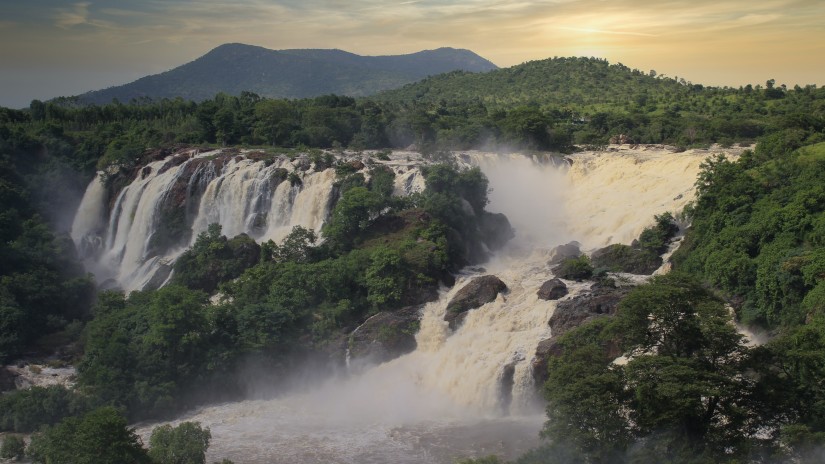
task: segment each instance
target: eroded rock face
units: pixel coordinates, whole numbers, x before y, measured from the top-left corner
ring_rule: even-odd
[[[611,144],[635,144],[634,140],[629,136],[625,134],[618,134],[610,137],[609,142]]]
[[[547,365],[550,358],[562,355],[562,348],[558,341],[561,335],[596,318],[612,316],[616,313],[619,303],[630,291],[633,287],[609,287],[594,285],[590,290],[567,300],[558,302],[554,313],[549,322],[552,332],[552,337],[541,341],[538,345],[534,356],[531,361],[534,384],[539,388],[547,379]],[[618,341],[612,341],[604,347],[610,357],[617,357],[621,355]]]
[[[537,293],[539,298],[545,300],[556,300],[565,296],[568,292],[567,286],[558,278],[554,278],[545,282],[540,288]]]
[[[620,287],[616,288],[595,286],[589,291],[585,292],[570,299],[559,302],[549,322],[553,337],[558,337],[571,330],[595,318],[613,315],[615,314],[619,303],[630,291],[630,287]]]
[[[389,361],[415,350],[417,346],[415,336],[419,328],[422,306],[417,305],[406,307],[396,311],[387,311],[381,312],[371,317],[350,334],[348,343],[351,360],[358,363],[375,364]]]
[[[562,352],[561,346],[558,343],[558,338],[553,337],[548,339],[542,340],[537,346],[535,355],[531,362],[532,366],[532,373],[534,384],[537,388],[541,387],[547,379],[548,375],[547,367],[549,359],[553,357],[561,356]]]
[[[507,290],[507,285],[496,276],[492,275],[485,275],[473,279],[456,293],[448,305],[444,320],[448,322],[451,329],[455,330],[461,323],[469,310],[477,308],[496,299],[497,295]]]
[[[495,250],[501,248],[511,239],[516,235],[509,221],[505,215],[501,213],[493,213],[485,212],[480,219],[479,224],[484,241],[491,250]]]
[[[663,261],[661,257],[651,252],[620,244],[614,244],[594,251],[591,255],[591,261],[593,266],[597,268],[605,268],[615,272],[622,272],[643,275],[650,275],[662,265]]]
[[[16,384],[15,380],[17,376],[15,373],[13,373],[5,367],[0,366],[0,392],[10,391],[16,389]]]
[[[555,266],[567,259],[579,257],[582,253],[580,249],[580,242],[573,241],[566,244],[557,246],[550,251],[550,258],[548,261],[548,266]]]

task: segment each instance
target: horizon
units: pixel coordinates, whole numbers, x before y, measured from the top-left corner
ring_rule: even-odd
[[[812,0],[774,0],[756,5],[737,0],[718,2],[707,0],[649,5],[640,0],[620,0],[609,3],[597,0],[556,0],[533,2],[485,0],[457,1],[410,0],[386,6],[374,0],[343,3],[337,0],[286,1],[244,0],[230,4],[213,1],[176,0],[169,2],[123,0],[70,2],[43,0],[38,8],[20,4],[1,5],[0,38],[11,46],[0,49],[5,70],[0,76],[0,107],[26,108],[31,100],[70,96],[123,84],[179,67],[226,43],[241,43],[274,50],[295,49],[338,49],[363,56],[398,55],[446,47],[469,50],[503,68],[535,60],[573,56],[602,58],[626,66],[713,87],[756,85],[775,78],[776,85],[825,85],[825,63],[812,57],[825,56],[825,3]]]

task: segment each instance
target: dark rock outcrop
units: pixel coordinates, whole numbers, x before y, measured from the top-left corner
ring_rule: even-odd
[[[630,287],[622,287],[614,288],[598,286],[589,291],[558,303],[549,323],[553,337],[558,337],[571,330],[593,319],[615,314],[619,303],[630,290]]]
[[[548,266],[554,266],[559,264],[569,258],[579,257],[582,253],[580,249],[580,242],[572,241],[566,244],[557,246],[550,251],[550,258],[548,261]]]
[[[607,317],[615,314],[619,303],[630,291],[632,287],[604,287],[595,285],[591,290],[567,300],[559,302],[549,323],[552,330],[552,337],[541,341],[537,346],[535,354],[531,361],[534,384],[539,388],[547,379],[547,364],[550,358],[562,355],[562,347],[559,343],[559,337],[569,331],[599,317]],[[611,341],[604,347],[609,357],[614,358],[621,355],[618,341]]]
[[[164,282],[166,282],[170,275],[173,269],[172,265],[165,263],[163,263],[158,266],[156,270],[152,276],[140,290],[156,290],[162,286]]]
[[[495,250],[501,248],[511,239],[516,235],[509,221],[505,215],[501,213],[492,213],[486,212],[480,217],[479,224],[480,230],[485,243],[491,250]]]
[[[558,278],[554,278],[543,283],[537,293],[539,298],[545,300],[556,300],[565,296],[568,292],[567,286]]]
[[[663,261],[661,257],[649,251],[640,249],[625,245],[619,244],[614,244],[594,251],[591,255],[591,259],[592,265],[596,268],[604,268],[616,272],[623,272],[644,275],[650,275],[662,265]]]
[[[542,340],[537,346],[535,355],[531,361],[532,367],[532,374],[535,386],[540,388],[548,378],[547,365],[550,358],[562,355],[562,349],[558,342],[558,338],[554,337],[548,339]]]
[[[551,269],[554,275],[563,279],[580,281],[591,278],[593,276],[594,270],[589,258],[586,256],[580,256],[578,257],[572,257],[564,259],[561,263]]]
[[[350,334],[348,342],[351,360],[360,363],[367,363],[374,364],[389,361],[407,353],[414,351],[417,345],[415,335],[419,327],[422,305],[404,307],[400,310],[380,312],[367,320]]]
[[[611,144],[631,144],[631,145],[635,143],[632,138],[625,134],[618,134],[610,137],[609,142]]]
[[[507,285],[496,276],[492,275],[485,275],[473,279],[456,293],[448,305],[444,320],[449,323],[451,329],[455,330],[461,323],[466,316],[466,312],[479,307],[487,303],[495,300],[498,294],[507,290]]]
[[[16,389],[16,385],[15,381],[16,375],[4,367],[0,367],[0,392],[10,391]]]

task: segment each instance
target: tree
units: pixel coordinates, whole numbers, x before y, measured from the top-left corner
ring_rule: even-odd
[[[25,452],[25,443],[24,439],[16,435],[8,435],[4,438],[2,446],[0,446],[0,458],[20,461],[24,456]]]
[[[655,455],[671,462],[721,462],[748,456],[753,444],[759,441],[761,406],[754,401],[754,380],[739,374],[745,370],[748,354],[722,302],[688,276],[672,273],[652,279],[651,283],[635,288],[620,304],[615,319],[601,318],[565,334],[559,341],[561,355],[550,359],[545,394],[548,400],[548,420],[544,434],[555,442],[570,444],[596,462],[621,462],[630,448],[637,457]],[[621,351],[631,358],[625,365],[616,364],[612,361]]]
[[[126,420],[114,407],[104,407],[95,410],[82,417],[71,417],[52,427],[47,427],[33,437],[29,449],[29,454],[35,463],[58,464],[149,464],[151,461],[139,438],[132,429],[128,428]]]
[[[371,191],[364,187],[354,187],[345,192],[338,202],[328,222],[324,225],[323,233],[326,238],[335,248],[345,251],[352,248],[360,232],[365,230],[372,220],[376,218],[385,205],[385,201],[380,194]]]
[[[198,422],[184,422],[176,427],[167,424],[153,429],[149,442],[150,447],[149,454],[155,464],[206,464],[206,454],[211,438],[210,428],[203,429]]]
[[[265,259],[271,259],[276,262],[283,262],[290,261],[298,263],[304,263],[312,261],[313,247],[317,240],[317,236],[313,230],[305,228],[301,226],[294,226],[292,230],[282,242],[279,246],[270,241],[266,243],[262,250]]]

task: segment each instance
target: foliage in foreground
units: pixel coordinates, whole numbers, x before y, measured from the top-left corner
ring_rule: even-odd
[[[825,183],[825,143],[790,151],[791,145],[785,142],[777,144],[766,143],[737,161],[720,158],[709,160],[699,180],[699,198],[692,210],[693,224],[686,237],[686,243],[673,257],[675,265],[702,278],[721,290],[735,303],[740,319],[748,325],[756,324],[767,328],[799,326],[810,316],[825,312]]]
[[[60,464],[151,464],[151,461],[138,436],[127,425],[126,419],[110,406],[92,411],[81,417],[70,417],[54,426],[46,427],[32,438],[28,451],[29,455],[35,463]]]

